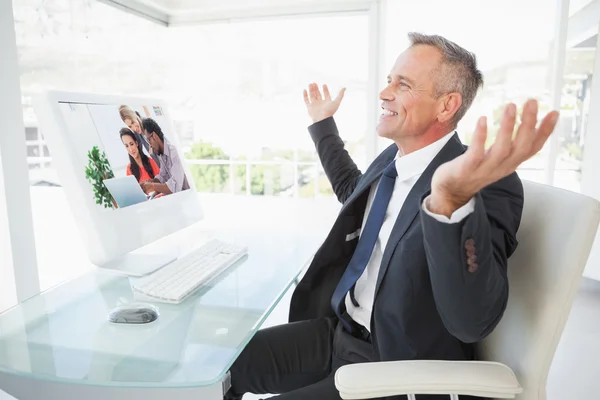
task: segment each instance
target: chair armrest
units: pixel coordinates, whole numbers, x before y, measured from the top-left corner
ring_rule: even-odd
[[[477,361],[467,361],[411,360],[352,364],[341,367],[335,374],[335,385],[343,399],[365,399],[398,395],[419,394],[449,394],[467,395],[491,398],[514,398],[516,394],[521,393],[522,389],[511,369],[501,363]]]

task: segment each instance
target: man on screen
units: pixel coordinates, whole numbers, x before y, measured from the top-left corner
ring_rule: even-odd
[[[161,162],[160,167],[160,173],[153,180],[142,182],[141,186],[146,194],[153,192],[167,194],[176,193],[190,188],[185,173],[182,162],[176,149],[165,137],[159,125],[152,118],[145,118],[143,121],[143,127],[144,135],[151,147],[153,152],[157,154]]]

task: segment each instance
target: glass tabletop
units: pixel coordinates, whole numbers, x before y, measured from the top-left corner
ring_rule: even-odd
[[[205,232],[193,238],[197,244],[213,238],[244,244],[248,247],[248,255],[179,305],[154,303],[159,309],[160,317],[152,323],[139,325],[114,324],[107,320],[108,312],[119,305],[135,302],[131,286],[134,279],[98,269],[40,294],[0,314],[0,371],[34,378],[90,385],[125,387],[199,387],[213,384],[223,379],[230,366],[282,297],[314,253],[322,239],[319,235],[287,229],[275,230],[271,228],[259,231],[250,229]]]

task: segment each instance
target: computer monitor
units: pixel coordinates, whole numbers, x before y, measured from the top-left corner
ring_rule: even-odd
[[[165,245],[161,239],[201,220],[203,213],[195,186],[184,159],[166,104],[158,99],[52,91],[48,91],[34,98],[34,107],[42,133],[47,142],[53,164],[79,227],[90,259],[95,265],[138,276],[147,274],[174,260],[177,256],[174,249]]]

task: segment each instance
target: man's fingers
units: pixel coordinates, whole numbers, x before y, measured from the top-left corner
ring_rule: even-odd
[[[310,87],[311,93],[311,99],[314,100],[320,100],[322,99],[320,91],[316,83],[312,83]]]
[[[559,119],[559,113],[556,111],[552,111],[546,115],[540,124],[537,130],[536,136],[532,144],[531,155],[532,156],[541,150],[543,146],[547,140],[554,130],[556,126]]]
[[[501,120],[501,124],[492,149],[490,149],[490,160],[496,162],[500,162],[510,156],[512,144],[512,136],[516,120],[516,115],[517,111],[515,105],[511,103],[505,109]]]
[[[524,106],[522,116],[522,121],[517,131],[512,147],[511,164],[516,167],[529,158],[534,154],[533,149],[533,145],[536,138],[536,130],[538,107],[538,102],[535,100],[528,100]]]
[[[536,126],[537,122],[538,104],[536,100],[528,100],[523,107],[522,120],[517,132],[515,139],[515,145],[521,149],[528,148],[532,143],[535,137]]]
[[[342,100],[344,96],[346,89],[347,88],[342,88],[336,97],[334,101],[335,103],[339,104]]]
[[[308,97],[308,93],[306,89],[304,89],[303,92],[303,96],[305,104],[308,105],[310,104],[309,98]]]
[[[314,83],[310,83],[308,89],[309,96],[311,101],[314,100],[315,100],[315,85]]]
[[[485,144],[487,137],[487,117],[480,117],[473,135],[473,137],[470,145],[466,152],[466,156],[473,167],[479,165],[484,158],[485,154]]]
[[[523,110],[521,126],[531,127],[535,127],[537,122],[538,104],[537,100],[531,99],[525,103]]]
[[[326,84],[323,85],[323,89],[324,99],[327,100],[331,100],[331,96],[328,88]]]

